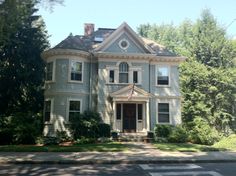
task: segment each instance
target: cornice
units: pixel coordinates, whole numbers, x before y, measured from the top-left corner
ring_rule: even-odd
[[[45,60],[46,60],[50,57],[60,55],[64,55],[77,56],[85,58],[87,58],[91,55],[89,54],[91,53],[84,51],[72,49],[50,49],[46,51],[44,51],[41,55],[41,57]]]

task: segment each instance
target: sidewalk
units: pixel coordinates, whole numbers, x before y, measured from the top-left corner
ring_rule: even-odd
[[[179,163],[215,162],[236,162],[236,152],[181,152],[171,152],[161,151],[153,148],[152,144],[136,143],[132,143],[133,147],[130,151],[126,152],[62,152],[64,153],[58,152],[0,152],[0,163],[19,163],[42,164],[40,163],[49,164],[119,164],[124,163],[129,164],[166,163]]]

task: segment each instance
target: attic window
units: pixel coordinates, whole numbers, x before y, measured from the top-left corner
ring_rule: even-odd
[[[123,39],[119,41],[119,47],[124,50],[128,48],[129,47],[129,43],[128,40],[124,39]]]

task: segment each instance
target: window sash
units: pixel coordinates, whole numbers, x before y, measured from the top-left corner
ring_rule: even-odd
[[[71,62],[71,80],[78,81],[82,81],[82,63],[80,62]]]
[[[158,103],[158,122],[161,123],[169,123],[170,121],[170,116],[169,107],[169,103]]]
[[[133,83],[138,83],[138,71],[133,71]]]
[[[45,122],[49,122],[50,121],[51,111],[51,100],[47,100],[46,102],[45,100],[44,109],[44,120]]]
[[[114,70],[110,70],[109,73],[109,81],[110,83],[114,83]]]
[[[157,85],[169,85],[169,68],[167,67],[157,67]]]
[[[116,118],[117,120],[121,120],[121,104],[116,104]]]
[[[143,104],[138,104],[138,120],[142,120],[143,118]]]
[[[119,83],[128,83],[128,73],[121,73],[120,71],[119,76]]]
[[[71,121],[71,119],[79,114],[80,114],[81,108],[81,101],[78,101],[73,100],[69,101],[69,121]]]
[[[53,75],[53,62],[50,62],[46,64],[46,81],[52,81]]]

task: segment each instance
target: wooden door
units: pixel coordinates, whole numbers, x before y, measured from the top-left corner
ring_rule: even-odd
[[[126,132],[136,132],[136,104],[123,104],[123,131]]]

